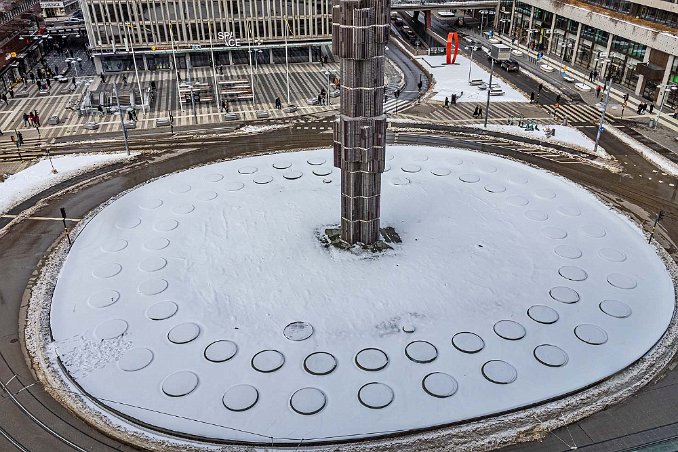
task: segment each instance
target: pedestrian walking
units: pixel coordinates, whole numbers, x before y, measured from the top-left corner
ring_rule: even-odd
[[[421,92],[423,85],[423,83],[421,79],[418,83],[418,91]]]
[[[457,98],[457,94],[455,93],[456,94],[452,94],[451,98],[451,102],[452,104],[456,104]],[[462,93],[463,95],[463,92]]]
[[[128,113],[128,120],[132,121],[134,119],[133,114],[133,112],[134,111],[130,110],[126,113]]]
[[[54,67],[55,71],[54,72],[55,74],[59,74],[59,69],[58,65],[55,65]]]
[[[104,73],[102,73],[104,72],[100,73],[100,78],[102,83],[105,83],[106,81]]]
[[[181,75],[179,71],[177,71],[177,79],[180,84],[182,80]]]
[[[540,83],[538,87],[538,95],[542,92],[543,88],[543,83]]]
[[[221,101],[220,112],[223,112],[225,109],[225,104],[226,102],[223,98]]]
[[[47,82],[48,89],[51,89],[51,83],[50,79],[46,79],[46,84]]]
[[[34,115],[31,111],[28,116],[28,122],[31,127],[34,126]]]
[[[676,106],[674,110],[674,114],[673,115],[674,119],[678,119],[678,106]]]
[[[78,61],[78,63],[79,69],[83,70],[81,69],[83,69],[82,61]]]
[[[2,97],[2,100],[6,103],[4,104],[8,105],[8,102],[6,94],[3,93],[1,99]]]
[[[623,101],[626,102],[627,102],[629,98],[629,94],[627,93],[626,93],[623,98]]]
[[[598,76],[599,74],[597,70],[594,70],[593,75],[594,80],[598,79]]]
[[[599,98],[600,96],[601,91],[602,89],[600,85],[597,85],[595,90],[596,94],[596,98]]]
[[[445,97],[444,104],[444,108],[449,108],[449,101],[448,97]]]
[[[530,95],[530,102],[531,104],[534,103],[535,99],[535,93],[532,91]]]
[[[14,99],[14,92],[12,88],[11,87],[8,91],[12,99],[13,97]]]
[[[642,103],[640,103],[637,108],[637,114],[641,114],[642,112]]]
[[[98,105],[97,107],[98,113],[99,111],[99,116],[103,116],[104,114],[103,106],[102,105]]]
[[[21,146],[25,143],[24,142],[23,136],[21,132],[17,132],[17,142],[18,146]]]
[[[318,105],[322,105],[323,98],[322,94],[319,94],[317,99],[318,101]]]
[[[126,87],[127,85],[127,78],[124,74],[122,77],[123,87]]]
[[[219,75],[223,75],[223,66],[221,65],[219,65]]]
[[[483,114],[483,109],[481,105],[478,110],[478,117],[481,118],[482,118]]]
[[[24,112],[23,115],[23,119],[24,127],[28,127],[29,114],[28,116],[28,114]]]
[[[653,113],[654,105],[655,104],[651,103],[649,105],[649,113],[651,114]]]
[[[556,106],[559,106],[561,99],[561,94],[557,94],[555,102]]]
[[[476,106],[475,107],[473,114],[474,117],[477,117],[479,113],[478,112],[478,108],[480,107]]]
[[[34,118],[34,123],[38,128],[41,124],[40,123],[40,119],[37,110],[35,110],[33,114]]]
[[[594,77],[594,73],[592,70],[589,75],[589,81],[592,82]]]
[[[277,109],[281,109],[282,106],[281,101],[279,97],[276,97],[275,102],[275,108]]]

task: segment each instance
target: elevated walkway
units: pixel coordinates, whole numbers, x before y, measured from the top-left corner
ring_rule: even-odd
[[[462,9],[490,9],[495,8],[500,1],[494,0],[442,1],[412,0],[392,0],[391,7],[391,11],[422,11],[439,10]]]

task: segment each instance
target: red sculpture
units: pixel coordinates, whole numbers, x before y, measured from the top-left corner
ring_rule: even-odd
[[[447,59],[446,60],[446,64],[454,64],[458,53],[459,43],[458,36],[457,32],[450,32],[447,37],[446,52]],[[454,40],[454,54],[452,57],[451,52],[452,40]]]

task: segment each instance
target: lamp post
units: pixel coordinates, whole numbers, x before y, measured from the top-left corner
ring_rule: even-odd
[[[480,33],[480,34],[482,38],[483,30],[483,26],[484,16],[488,14],[488,10],[480,10],[479,13],[481,14]]]
[[[113,87],[116,98],[116,102],[120,119],[120,122],[122,127],[124,143],[126,152],[129,157],[130,153],[129,149],[128,142],[127,130],[124,123],[124,116],[120,108],[119,98],[118,93],[117,87],[117,83],[113,82]]]
[[[666,85],[659,85],[663,93],[662,100],[660,107],[657,113],[656,118],[653,124],[653,129],[656,129],[657,125],[658,125],[661,113],[666,100],[667,94],[669,91],[674,92],[678,91],[678,84],[668,84]]]
[[[600,137],[604,129],[604,122],[607,108],[609,100],[610,90],[612,82],[612,77],[608,81],[607,86],[606,95],[603,108],[601,114],[598,131],[597,132],[595,144],[593,152],[597,153],[599,142]]]
[[[290,103],[290,92],[289,72],[288,49],[288,37],[290,30],[290,26],[287,17],[285,17],[285,57],[286,73],[287,95],[287,100],[288,106]]]
[[[469,66],[469,71],[468,80],[470,84],[471,78],[471,74],[473,58],[473,53],[477,44],[477,42],[476,41],[472,41],[471,44],[471,50]]]
[[[491,69],[488,87],[487,90],[487,95],[486,108],[484,122],[484,128],[488,127],[487,126],[489,113],[490,101],[490,95],[492,88],[492,82],[493,74],[495,59],[491,57]]]
[[[131,50],[133,59],[133,63],[135,71],[135,75],[139,92],[141,99],[142,112],[146,113],[145,112],[145,108],[143,94],[140,82],[137,63],[133,44],[131,41],[129,33],[128,28],[132,28],[132,24],[126,22],[124,25],[126,41],[127,46],[131,47]]]
[[[330,78],[331,74],[329,70],[327,70],[323,73],[326,75],[328,84],[327,95],[326,94],[327,100],[327,104],[329,107],[330,103]]]
[[[506,29],[505,24],[510,23],[510,19],[504,18],[499,21],[502,25],[500,28],[502,34],[506,34]]]
[[[564,60],[565,56],[567,53],[569,48],[573,48],[574,46],[574,40],[570,39],[566,39],[565,42],[558,44],[563,47],[563,52],[561,56],[561,65],[560,63],[561,71],[561,75],[565,72],[564,69]]]

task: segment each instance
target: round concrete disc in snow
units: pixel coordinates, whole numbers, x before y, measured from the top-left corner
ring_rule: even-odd
[[[162,389],[165,394],[172,397],[179,397],[184,396],[192,392],[197,386],[199,381],[198,377],[194,372],[188,371],[180,371],[170,375],[163,380],[162,385]]]
[[[121,319],[111,319],[113,320],[108,320],[101,323],[95,328],[94,332],[94,336],[98,339],[104,340],[105,339],[112,339],[121,336],[126,332],[128,328],[128,324],[125,320]]]
[[[376,382],[371,382],[361,387],[358,393],[358,396],[360,403],[369,408],[376,409],[384,408],[391,404],[394,398],[394,392],[388,385]]]
[[[580,296],[575,290],[568,287],[558,286],[560,287],[555,287],[550,290],[549,293],[552,298],[557,301],[568,304],[576,303],[580,300]]]
[[[468,332],[461,332],[454,335],[452,339],[452,343],[454,347],[461,351],[465,353],[476,353],[480,351],[484,348],[485,344],[483,339],[478,335],[474,333]]]
[[[626,304],[620,301],[614,300],[605,300],[599,304],[601,311],[608,315],[612,317],[619,318],[625,318],[629,317],[632,313],[631,308]]]
[[[589,225],[584,225],[580,227],[581,232],[585,235],[595,238],[601,238],[605,237],[607,233],[605,228],[601,225],[593,224],[587,224]]]
[[[571,217],[579,216],[581,215],[581,211],[578,207],[567,205],[562,206],[558,207],[557,211],[562,214],[566,216],[573,216]]]
[[[623,274],[617,273],[612,273],[607,276],[607,280],[609,284],[615,287],[622,289],[633,289],[637,287],[637,283],[635,279],[629,276]]]
[[[167,261],[163,258],[159,256],[154,256],[146,258],[139,263],[139,269],[145,272],[153,272],[158,271],[162,269],[167,265]]]
[[[519,185],[523,185],[528,184],[529,180],[526,176],[518,174],[513,175],[509,177],[509,182]]]
[[[307,163],[310,165],[317,166],[322,165],[326,163],[326,159],[321,157],[312,157],[307,160]]]
[[[313,174],[317,176],[326,176],[332,173],[332,169],[328,167],[317,167],[312,170]]]
[[[413,160],[417,162],[425,162],[429,160],[429,156],[427,155],[417,155],[413,157]]]
[[[325,406],[327,402],[326,395],[320,390],[316,388],[308,387],[300,389],[293,394],[290,399],[290,407],[296,412],[303,415],[312,415],[321,411]]]
[[[122,370],[128,372],[138,371],[148,366],[152,362],[154,355],[152,351],[147,348],[139,347],[128,350],[118,361],[118,367]]]
[[[171,187],[169,191],[174,194],[182,194],[187,193],[191,190],[191,186],[187,184],[178,184]]]
[[[120,219],[116,222],[116,226],[121,229],[133,229],[140,225],[141,223],[141,219],[137,217],[124,217]]]
[[[224,188],[226,191],[233,192],[238,191],[244,188],[244,183],[240,182],[229,182],[225,184],[224,183]]]
[[[288,180],[293,180],[301,178],[304,174],[300,171],[291,169],[292,170],[288,170],[283,173],[283,177]]]
[[[479,182],[480,178],[478,175],[474,174],[463,174],[459,176],[459,180],[463,182],[470,183],[475,183]]]
[[[109,306],[117,302],[120,298],[120,293],[115,290],[111,289],[106,289],[95,292],[91,295],[88,300],[88,305],[93,308],[101,308]]]
[[[384,171],[385,172],[389,172],[391,169],[391,165],[387,164],[385,164]]]
[[[146,199],[142,201],[137,205],[142,209],[147,210],[151,210],[156,209],[163,205],[163,201],[160,199]]]
[[[487,192],[494,193],[501,193],[506,191],[506,187],[504,185],[498,184],[488,184],[484,186],[484,188]]]
[[[410,179],[403,177],[394,177],[391,181],[392,185],[397,186],[401,186],[410,184]]]
[[[164,320],[171,317],[175,315],[178,310],[178,305],[171,301],[161,301],[150,306],[146,311],[146,316],[151,320]]]
[[[386,159],[387,161],[391,161],[393,160],[395,156],[391,153],[387,153],[386,155]]]
[[[627,258],[626,254],[619,250],[611,248],[601,248],[599,252],[600,257],[611,262],[624,262]]]
[[[92,272],[92,275],[98,278],[103,279],[110,278],[119,274],[122,270],[122,266],[117,263],[102,263],[95,266]]]
[[[217,173],[213,173],[206,176],[205,179],[206,181],[215,183],[220,181],[223,180],[224,176],[221,174]]]
[[[238,169],[238,173],[243,174],[252,174],[257,172],[258,170],[256,167],[252,166],[245,166]]]
[[[431,173],[436,176],[446,176],[450,174],[451,172],[451,170],[447,168],[439,167],[440,168],[435,168],[431,170]]]
[[[267,184],[273,181],[273,177],[269,175],[263,174],[259,174],[253,178],[253,182],[256,184],[262,185]]]
[[[221,340],[210,343],[204,350],[204,357],[208,360],[214,362],[224,362],[229,360],[234,357],[237,352],[238,348],[235,342],[228,340]]]
[[[548,344],[543,344],[535,347],[533,354],[538,361],[547,366],[554,367],[560,367],[565,365],[568,361],[568,357],[565,351],[556,346]]]
[[[192,204],[183,204],[172,208],[172,213],[180,215],[186,215],[191,213],[195,210],[195,206]]]
[[[587,279],[588,275],[585,270],[579,267],[573,266],[562,266],[557,272],[564,278],[573,281],[583,281]]]
[[[403,332],[408,333],[414,333],[416,330],[416,326],[413,324],[409,322],[407,322],[403,324],[402,327]]]
[[[523,196],[518,195],[514,195],[507,198],[506,197],[506,202],[511,205],[519,207],[525,206],[529,204],[529,199]]]
[[[355,363],[360,368],[367,371],[378,371],[385,368],[388,364],[389,360],[387,354],[381,350],[374,348],[366,348],[357,353],[355,357]]]
[[[176,344],[184,344],[192,341],[197,338],[200,333],[200,326],[195,323],[191,322],[188,322],[177,325],[170,330],[168,334],[168,339],[172,342]]]
[[[405,351],[406,356],[411,360],[418,363],[428,363],[434,361],[438,355],[438,351],[434,345],[426,341],[413,341],[406,346]]]
[[[535,192],[535,196],[542,199],[553,199],[556,197],[556,193],[554,191],[547,189],[537,189]]]
[[[482,164],[484,165],[480,165],[479,169],[483,172],[489,174],[497,172],[497,168],[495,166],[486,164]]]
[[[164,249],[169,246],[170,242],[167,238],[155,236],[148,239],[144,242],[143,247],[148,250],[155,251]]]
[[[154,222],[153,229],[160,232],[166,232],[171,231],[175,229],[179,226],[179,221],[172,219],[165,219]]]
[[[567,232],[564,230],[560,228],[556,227],[552,227],[548,226],[550,227],[544,227],[541,231],[544,236],[551,239],[563,239],[567,237]]]
[[[298,321],[299,322],[293,322],[289,324],[285,327],[283,331],[283,335],[288,339],[292,341],[301,341],[307,339],[312,335],[314,331],[313,327],[310,323]]]
[[[128,241],[123,239],[115,239],[105,243],[101,247],[102,251],[112,253],[121,251],[128,246]]]
[[[280,160],[275,162],[274,162],[272,166],[276,169],[285,169],[289,168],[292,164],[290,161],[286,160]]]
[[[323,181],[324,184],[330,184],[332,181],[332,179],[330,178],[324,178]]]
[[[485,378],[493,383],[502,384],[508,384],[514,382],[518,376],[517,370],[510,364],[501,360],[492,360],[485,363],[482,367],[482,373]]]
[[[209,201],[216,199],[218,197],[218,193],[217,193],[213,191],[202,191],[196,195],[196,199],[200,201],[206,202]]]
[[[452,376],[441,372],[435,372],[427,375],[422,381],[422,386],[425,392],[434,397],[443,398],[449,397],[455,394],[458,388],[458,383]]]
[[[419,165],[411,164],[406,164],[401,167],[401,168],[403,172],[412,173],[416,173],[420,171],[421,171],[421,167]]]
[[[601,328],[595,325],[589,324],[582,324],[575,327],[574,332],[577,338],[578,338],[582,341],[592,345],[601,345],[607,342],[608,336],[606,332]]]
[[[138,291],[140,294],[149,296],[154,295],[161,293],[168,288],[168,282],[164,279],[150,279],[144,281],[139,284]]]
[[[223,405],[229,410],[238,412],[245,411],[253,407],[259,399],[259,391],[253,386],[245,384],[234,386],[227,390],[225,394],[223,395],[222,400]]]
[[[308,372],[314,375],[326,375],[336,370],[337,364],[336,358],[332,354],[324,352],[316,352],[307,356],[304,362],[304,369]]]
[[[273,372],[281,368],[285,362],[285,358],[283,354],[276,350],[263,350],[254,355],[251,361],[251,366],[256,370],[260,372],[267,373]]]
[[[579,259],[582,255],[582,251],[577,247],[569,245],[559,245],[554,249],[554,253],[564,258],[571,259]]]
[[[549,217],[548,213],[545,212],[540,210],[529,210],[524,213],[525,217],[531,220],[536,221],[546,221]]]
[[[498,336],[508,340],[517,340],[521,339],[525,336],[526,332],[525,328],[519,323],[511,320],[502,320],[497,322],[496,322],[493,328],[495,332]]]
[[[535,321],[539,323],[546,324],[553,324],[559,320],[559,315],[557,311],[550,307],[543,305],[533,305],[528,310],[528,316]]]

